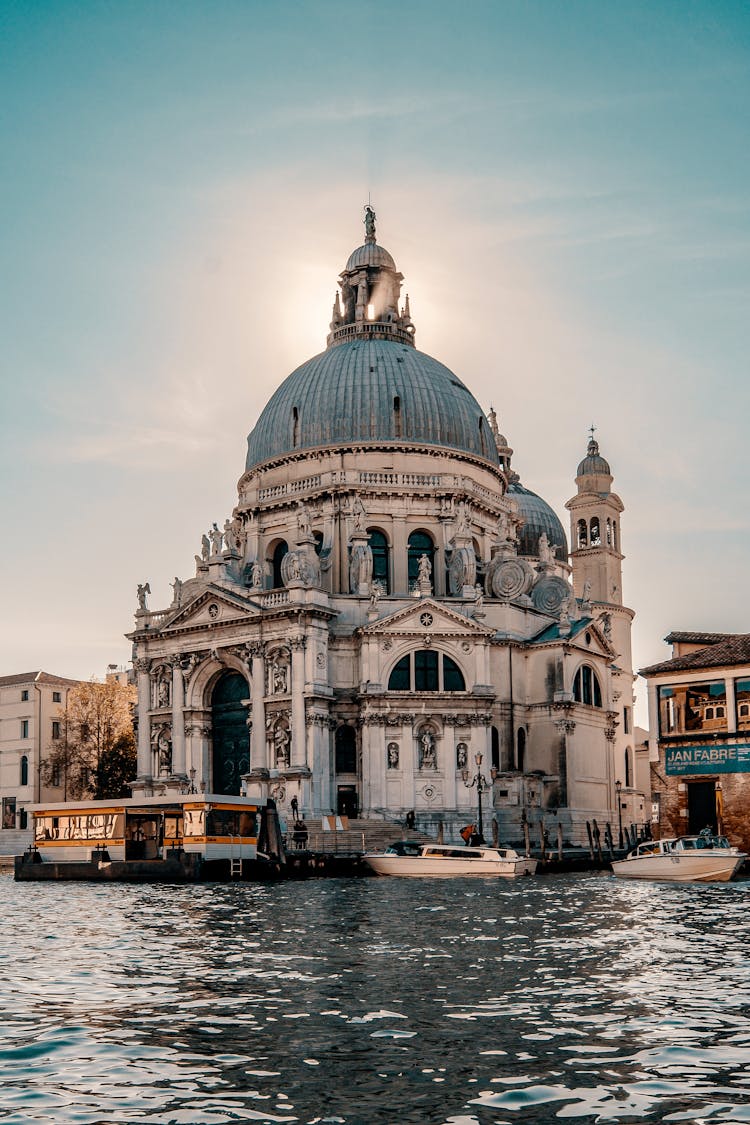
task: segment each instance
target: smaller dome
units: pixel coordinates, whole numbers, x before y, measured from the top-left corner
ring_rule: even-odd
[[[562,524],[549,504],[536,494],[523,486],[517,476],[513,474],[506,493],[516,502],[519,514],[525,522],[519,532],[518,555],[537,558],[540,535],[546,534],[550,546],[557,546],[556,559],[566,564],[568,560],[568,547],[567,540]]]
[[[348,272],[367,267],[384,267],[391,270],[396,271],[395,262],[390,253],[383,247],[374,242],[369,241],[353,251],[348,260],[344,272]]]
[[[611,476],[609,463],[599,454],[599,446],[597,441],[592,437],[588,444],[586,457],[579,463],[577,471],[577,476],[592,475],[604,475]]]

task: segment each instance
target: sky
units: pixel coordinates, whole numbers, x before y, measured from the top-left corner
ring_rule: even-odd
[[[153,608],[167,607],[173,576],[190,577],[203,530],[232,512],[250,430],[272,392],[291,370],[324,347],[337,275],[363,237],[362,206],[371,197],[378,216],[378,236],[405,275],[418,346],[456,371],[486,409],[494,405],[524,485],[543,495],[563,519],[592,422],[623,502],[624,600],[635,609],[634,666],[666,658],[663,638],[671,629],[750,632],[750,608],[743,595],[750,544],[747,456],[750,259],[750,7],[744,2],[453,2],[341,3],[322,0],[3,3],[0,7],[0,507],[5,535],[0,560],[0,675],[37,669],[85,679],[127,662],[138,582],[150,581]]]

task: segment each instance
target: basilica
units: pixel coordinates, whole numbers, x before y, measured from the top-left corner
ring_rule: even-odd
[[[364,243],[353,250],[340,275],[325,349],[292,372],[276,389],[248,437],[246,461],[231,514],[200,535],[193,576],[174,579],[172,605],[150,609],[148,584],[141,586],[132,639],[138,691],[137,720],[138,770],[133,795],[186,791],[274,798],[283,814],[298,807],[308,819],[331,813],[396,820],[412,812],[418,826],[454,834],[475,815],[478,794],[505,839],[518,839],[522,821],[557,820],[566,841],[585,843],[587,821],[642,820],[644,796],[635,786],[630,630],[634,613],[622,601],[622,505],[592,431],[568,504],[570,540],[551,506],[521,483],[493,409],[487,415],[459,376],[417,348],[408,297],[394,259],[376,239],[375,213],[366,207]]]

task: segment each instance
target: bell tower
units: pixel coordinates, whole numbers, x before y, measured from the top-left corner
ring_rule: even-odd
[[[582,609],[596,621],[614,652],[612,663],[611,696],[605,704],[608,712],[608,736],[613,756],[614,777],[630,791],[634,786],[633,680],[631,646],[631,633],[634,611],[623,604],[622,589],[622,562],[621,515],[625,507],[620,498],[611,488],[613,479],[608,462],[601,456],[592,425],[586,455],[578,466],[576,478],[577,493],[565,504],[570,513],[572,577],[575,594],[582,603]]]
[[[622,565],[620,517],[625,507],[618,495],[610,490],[613,479],[608,462],[601,456],[592,425],[586,455],[578,466],[576,480],[577,494],[566,503],[571,522],[571,552],[574,590],[577,598],[587,601],[622,606]]]

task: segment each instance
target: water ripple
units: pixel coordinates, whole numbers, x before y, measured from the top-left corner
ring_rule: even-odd
[[[713,886],[627,885],[598,874],[530,880],[499,886],[489,881],[324,880],[275,886],[144,887],[17,883],[1,877],[3,957],[0,1121],[14,1125],[100,1125],[104,1122],[213,1125],[244,1121],[312,1125],[508,1125],[548,1125],[554,1121],[750,1124],[750,968],[745,954],[750,934],[747,883]]]

